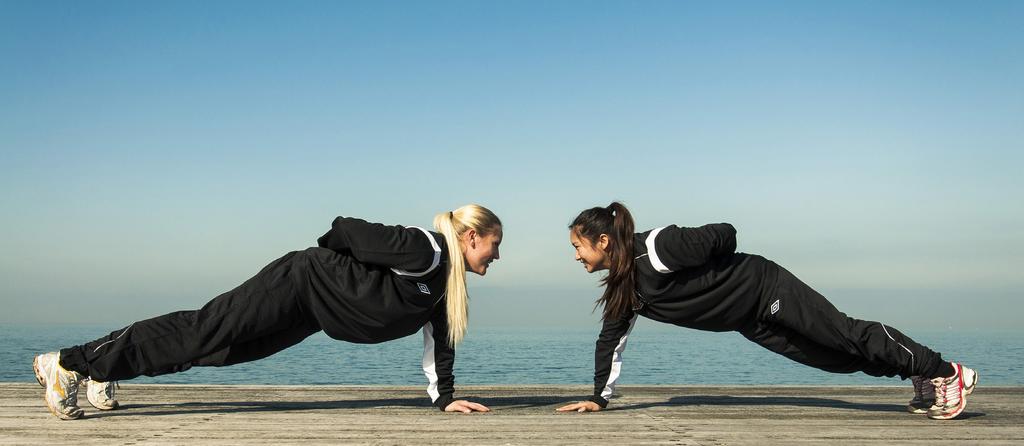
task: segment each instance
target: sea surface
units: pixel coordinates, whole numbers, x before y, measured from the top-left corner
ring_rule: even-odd
[[[630,337],[624,356],[621,384],[725,385],[732,384],[763,385],[910,385],[896,378],[877,378],[862,374],[832,374],[798,364],[768,351],[734,333],[714,333],[657,325],[639,325]],[[182,373],[133,379],[139,383],[236,384],[283,384],[426,385],[421,366],[423,346],[420,334],[381,344],[365,345],[335,341],[320,332],[297,345],[260,361],[226,367],[195,367]],[[457,351],[455,371],[457,384],[592,384],[594,344],[599,327],[583,329],[523,328],[473,328]],[[906,332],[910,337],[953,360],[960,361],[979,371],[982,385],[1024,385],[1024,332],[940,331]],[[113,331],[118,327],[78,326],[0,326],[0,382],[34,382],[31,363],[33,355],[89,341]]]

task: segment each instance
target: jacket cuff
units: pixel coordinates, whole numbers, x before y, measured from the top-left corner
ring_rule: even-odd
[[[455,399],[452,394],[445,394],[440,396],[432,403],[442,411],[444,411],[447,406],[452,403]]]
[[[597,404],[602,408],[606,408],[609,402],[608,400],[598,395],[592,395],[592,396],[588,398],[588,400]]]

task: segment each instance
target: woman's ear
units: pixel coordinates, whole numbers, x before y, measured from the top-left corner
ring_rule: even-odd
[[[600,234],[597,241],[596,247],[603,251],[607,252],[609,250],[609,246],[610,242],[607,234]]]
[[[462,240],[465,246],[469,248],[475,249],[475,244],[477,236],[477,232],[473,229],[470,228],[464,232],[462,236]]]

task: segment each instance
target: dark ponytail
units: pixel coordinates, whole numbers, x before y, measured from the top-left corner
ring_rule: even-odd
[[[590,208],[580,213],[569,226],[580,238],[584,238],[594,245],[602,234],[606,234],[609,239],[610,266],[608,275],[601,281],[606,287],[604,293],[597,301],[597,305],[603,306],[603,319],[612,320],[621,318],[629,313],[635,303],[634,256],[634,221],[628,209],[620,202],[612,202],[609,206]]]

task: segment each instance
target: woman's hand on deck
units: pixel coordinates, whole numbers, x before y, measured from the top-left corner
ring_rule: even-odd
[[[587,412],[597,412],[603,409],[596,403],[591,401],[582,401],[580,402],[572,403],[556,409],[557,411],[562,412],[575,411],[580,413]]]
[[[455,412],[470,413],[475,411],[484,412],[490,412],[489,408],[481,404],[464,400],[455,400],[444,408],[445,412]]]

